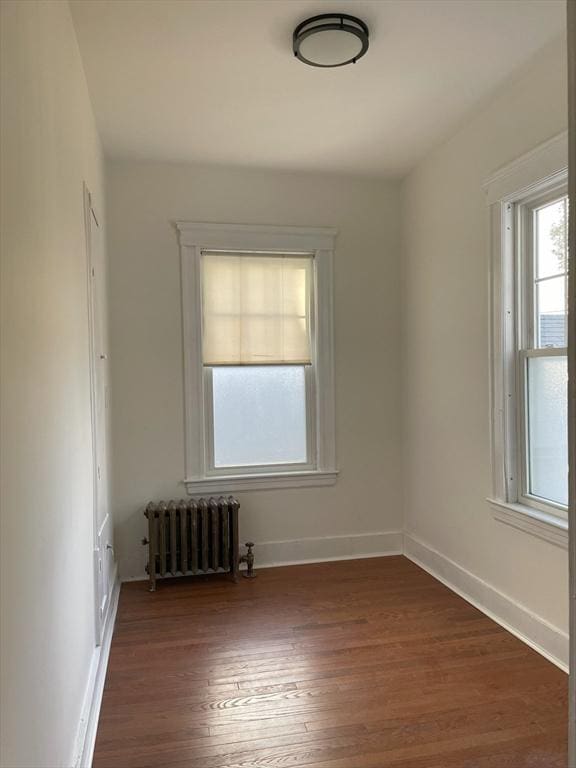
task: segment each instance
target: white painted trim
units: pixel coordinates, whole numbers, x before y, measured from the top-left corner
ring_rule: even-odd
[[[204,405],[205,401],[203,368],[201,364],[202,336],[201,301],[200,266],[201,248],[181,244],[181,265],[184,377],[185,456],[185,478],[203,478],[207,466]]]
[[[333,298],[333,252],[337,230],[332,228],[279,227],[252,225],[176,222],[180,240],[181,261],[185,413],[185,451],[184,484],[190,494],[201,494],[216,490],[229,491],[333,485],[337,478],[335,438],[335,409]],[[314,389],[315,401],[308,414],[315,415],[308,428],[309,438],[315,450],[306,465],[277,471],[262,467],[247,468],[245,472],[233,467],[229,476],[222,470],[212,471],[210,431],[206,419],[208,385],[202,365],[201,266],[202,251],[206,248],[229,250],[296,252],[314,253],[314,305],[312,315],[315,338],[314,371],[316,378]]]
[[[255,545],[256,567],[272,567],[301,564],[377,557],[402,554],[403,536],[401,531],[386,531],[360,534],[349,534],[326,537],[313,537],[301,539],[261,542]]]
[[[238,250],[258,250],[281,251],[285,249],[299,251],[312,251],[324,249],[333,249],[338,230],[330,227],[277,226],[251,224],[201,223],[177,221],[175,225],[179,233],[180,246]]]
[[[519,255],[517,238],[518,210],[539,196],[561,188],[566,183],[567,165],[567,133],[562,133],[495,173],[484,185],[487,194],[489,227],[490,259],[490,337],[489,358],[490,380],[490,420],[492,483],[491,506],[498,505],[495,514],[498,520],[562,546],[562,533],[545,524],[555,517],[555,505],[534,501],[534,512],[541,511],[543,516],[522,514],[523,508],[533,501],[526,502],[523,493],[524,486],[522,437],[523,433],[523,378],[519,369],[519,352],[526,348],[525,331],[521,332],[518,305],[521,299],[518,290]]]
[[[92,488],[93,548],[94,602],[94,611],[95,621],[94,625],[96,646],[101,644],[103,635],[102,598],[109,598],[109,595],[103,595],[104,563],[102,556],[100,535],[99,512],[100,497],[99,492],[100,483],[98,478],[100,453],[102,436],[99,432],[97,414],[97,394],[99,379],[97,370],[96,327],[101,318],[96,316],[97,310],[96,291],[94,282],[96,265],[92,237],[94,221],[99,227],[97,217],[92,204],[92,196],[85,181],[83,184],[84,226],[85,233],[87,292],[90,399]]]
[[[555,175],[566,171],[568,164],[568,132],[564,131],[539,145],[533,149],[497,170],[486,179],[483,186],[486,196],[486,204],[490,205],[499,201],[506,201],[512,197],[529,193],[536,182],[540,186],[544,180],[550,179],[551,183],[555,183]]]
[[[314,279],[315,291],[314,326],[316,330],[315,361],[316,379],[315,383],[316,401],[315,405],[316,423],[316,435],[317,467],[319,472],[337,474],[336,435],[336,421],[334,340],[334,242],[329,249],[317,250],[314,261],[315,274]]]
[[[569,684],[568,768],[575,768],[576,764],[576,312],[572,311],[576,304],[576,273],[574,256],[576,255],[576,201],[576,0],[568,0],[567,5],[568,79],[569,162],[569,203],[572,213],[569,224],[569,258],[568,303],[570,308],[568,320],[568,415],[569,507],[568,511],[569,527],[569,590],[570,664],[571,672]]]
[[[116,566],[114,577],[112,594],[106,621],[103,631],[101,644],[95,648],[93,655],[75,743],[74,758],[71,764],[76,768],[91,768],[106,675],[117,611],[120,591],[120,581],[118,577],[118,570]]]
[[[404,555],[410,559],[452,590],[564,671],[568,672],[568,634],[535,614],[525,606],[501,592],[487,582],[472,573],[411,534],[404,533]]]
[[[499,521],[548,541],[565,549],[568,547],[568,521],[545,511],[530,507],[521,504],[504,502],[496,499],[488,498],[487,500],[493,511],[494,518]]]
[[[509,204],[494,204],[489,210],[490,234],[490,340],[489,351],[491,448],[493,497],[511,500],[517,498],[516,457],[516,435],[517,431],[516,404],[516,378],[514,361],[516,346],[515,280],[515,260],[504,256],[514,251],[513,205]]]
[[[207,477],[200,479],[188,479],[184,481],[187,492],[192,495],[220,492],[235,492],[261,490],[298,488],[328,486],[336,484],[339,471],[306,471],[270,473],[253,475],[219,476]]]

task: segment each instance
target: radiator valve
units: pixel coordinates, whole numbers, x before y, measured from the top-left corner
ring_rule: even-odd
[[[246,578],[254,578],[257,576],[254,572],[254,554],[252,550],[254,546],[254,542],[248,542],[244,545],[247,547],[247,553],[240,558],[239,563],[247,563],[247,568],[243,575]]]

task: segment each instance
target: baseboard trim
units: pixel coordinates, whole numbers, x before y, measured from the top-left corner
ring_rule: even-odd
[[[76,743],[75,758],[73,762],[74,768],[91,768],[105,680],[118,605],[120,590],[120,581],[118,575],[118,568],[116,567],[109,610],[103,634],[102,643],[94,652],[79,725]]]
[[[367,558],[403,554],[403,538],[401,530],[360,534],[339,535],[328,537],[313,537],[301,539],[260,542],[255,546],[256,566],[263,568]]]
[[[256,542],[254,550],[256,560],[255,569],[345,560],[362,559],[403,554],[403,535],[401,531],[386,531],[358,534],[349,534],[326,537],[311,537],[302,539],[261,542]],[[145,574],[123,577],[122,582],[142,581],[149,579]]]
[[[494,587],[411,534],[404,533],[404,555],[467,601],[564,671],[568,673],[568,634],[536,615],[526,607],[498,590]]]

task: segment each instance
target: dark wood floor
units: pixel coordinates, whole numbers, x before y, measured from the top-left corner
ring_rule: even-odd
[[[162,582],[156,594],[148,594],[146,583],[132,583],[122,588],[96,747],[94,768],[389,768],[565,768],[566,762],[567,676],[402,556],[262,570],[255,581],[242,580],[236,586],[220,576]]]

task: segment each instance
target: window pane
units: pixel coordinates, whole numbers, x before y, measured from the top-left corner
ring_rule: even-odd
[[[567,198],[562,199],[537,210],[535,214],[537,256],[536,257],[536,275],[537,279],[554,275],[560,274],[566,271],[567,259],[567,230],[568,224],[567,207]]]
[[[214,367],[212,371],[214,415],[214,455],[215,467],[246,466],[269,464],[303,463],[307,461],[305,372],[304,366],[242,366],[238,367]]]
[[[552,278],[536,284],[537,341],[537,347],[567,347],[567,318],[566,295],[566,276]]]
[[[568,501],[567,412],[567,357],[534,357],[528,359],[528,418],[529,494],[566,505]]]

